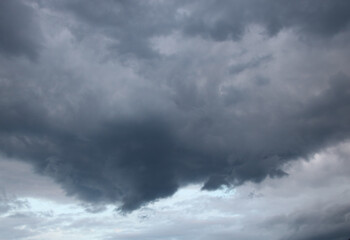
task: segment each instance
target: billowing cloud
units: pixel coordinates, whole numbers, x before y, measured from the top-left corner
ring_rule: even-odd
[[[29,56],[37,56],[37,46],[41,44],[36,32],[23,32],[24,38],[18,37],[19,28],[4,29],[8,35],[20,40],[13,41],[13,48],[2,43],[5,53],[1,56],[0,87],[0,150],[6,155],[32,163],[38,172],[50,176],[62,186],[68,194],[97,205],[112,203],[120,204],[121,211],[132,211],[147,203],[170,196],[183,186],[193,183],[203,183],[203,189],[214,190],[224,185],[235,186],[248,181],[259,182],[268,177],[279,177],[287,175],[282,169],[284,164],[301,157],[307,157],[323,148],[346,140],[350,135],[350,73],[347,68],[349,57],[347,0],[316,3],[309,1],[295,1],[291,3],[284,1],[216,1],[172,2],[106,1],[102,3],[73,1],[54,2],[48,1],[34,1],[22,8],[37,15],[39,22],[29,21],[35,29],[42,29],[46,45],[35,62],[8,57],[8,53],[15,55],[19,53]],[[303,36],[312,36],[311,40],[303,41]],[[12,11],[25,11],[20,8],[11,7]]]

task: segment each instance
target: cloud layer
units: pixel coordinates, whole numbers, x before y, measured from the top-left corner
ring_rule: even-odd
[[[50,176],[63,186],[66,192],[88,202],[98,204],[117,203],[124,212],[134,210],[147,203],[170,196],[183,186],[193,183],[203,183],[203,189],[214,190],[224,186],[236,186],[248,181],[259,182],[268,177],[281,177],[287,174],[281,169],[286,163],[301,157],[307,157],[323,148],[347,140],[350,135],[350,85],[348,32],[350,3],[344,0],[323,1],[319,4],[312,1],[209,1],[182,1],[104,1],[100,4],[93,1],[3,1],[0,7],[4,21],[14,25],[0,24],[0,51],[0,150],[7,156],[18,158],[33,164],[38,172]]]

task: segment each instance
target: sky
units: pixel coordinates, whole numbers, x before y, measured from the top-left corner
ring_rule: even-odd
[[[155,240],[159,239],[180,240],[250,240],[258,238],[266,240],[348,240],[350,236],[350,1],[346,0],[147,0],[60,0],[2,0],[0,4],[0,240],[91,240]]]

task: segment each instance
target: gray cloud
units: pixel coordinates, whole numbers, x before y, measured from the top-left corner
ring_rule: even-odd
[[[38,21],[37,17],[33,8],[28,5],[23,1],[17,0],[12,1],[4,0],[6,1],[1,1],[0,6],[0,52],[7,55],[12,56],[18,56],[23,55],[32,59],[37,59],[40,49],[42,45],[41,32]]]
[[[19,200],[12,196],[8,196],[4,190],[2,188],[2,192],[0,196],[0,214],[2,215],[14,210],[23,208],[28,207],[28,203],[27,202],[23,200]]]
[[[59,2],[53,1],[40,1],[42,6],[62,11],[66,15],[73,17],[77,25],[74,32],[79,38],[85,38],[94,34],[102,34],[108,37],[112,41],[108,46],[109,51],[114,52],[121,55],[132,56],[143,59],[158,57],[158,53],[152,49],[150,39],[155,36],[161,35],[165,35],[172,31],[176,23],[174,13],[177,4],[170,1],[166,3],[154,1],[147,2],[139,1],[117,1],[109,0],[105,1],[101,4],[94,1],[85,1],[75,0],[73,1],[63,1]]]
[[[266,28],[268,34],[273,36],[282,30],[288,28],[294,28],[299,31],[320,36],[333,36],[348,27],[350,18],[347,13],[350,7],[349,2],[342,0],[333,1],[329,0],[317,4],[313,1],[276,1],[272,0],[256,1],[243,1],[239,0],[231,1],[221,1],[209,0],[209,1],[194,3],[185,25],[185,33],[192,35],[198,35],[220,41],[231,39],[236,40],[240,39],[250,24],[256,24],[261,25]]]
[[[338,206],[329,207],[325,209],[321,207],[317,211],[309,212],[297,213],[291,216],[287,221],[295,230],[293,236],[284,239],[299,240],[314,240],[319,239],[323,240],[330,239],[328,240],[348,239],[350,235],[349,224],[350,226],[350,206],[346,205]]]
[[[231,66],[230,69],[230,73],[233,74],[238,74],[248,69],[254,68],[259,66],[265,62],[269,62],[267,61],[271,60],[271,56],[264,56],[252,60],[252,61],[246,63],[242,63],[235,65]]]
[[[350,4],[345,0],[328,0],[315,4],[314,0],[302,1],[294,1],[256,0],[247,2],[242,0],[226,1],[211,0],[186,2],[188,1],[150,1],[146,2],[132,1],[105,1],[101,4],[93,1],[85,1],[75,0],[73,1],[39,1],[40,6],[62,11],[65,16],[72,16],[75,20],[74,34],[79,38],[83,39],[95,34],[102,34],[108,37],[111,41],[108,47],[110,52],[117,52],[111,55],[121,55],[134,56],[145,59],[159,57],[159,53],[152,48],[151,38],[164,36],[172,32],[177,31],[189,36],[200,36],[206,39],[212,39],[216,41],[233,40],[239,40],[249,30],[250,26],[255,24],[264,27],[268,36],[273,36],[283,30],[291,28],[299,34],[318,38],[331,37],[348,29],[350,18],[347,14],[350,8]]]
[[[20,108],[12,108],[15,113],[11,117],[11,121],[2,122],[1,143],[2,149],[6,154],[29,160],[36,165],[38,171],[54,177],[65,189],[70,194],[76,194],[86,201],[99,202],[123,201],[123,210],[132,210],[144,203],[173,194],[179,186],[188,183],[208,180],[204,188],[214,189],[224,184],[243,182],[247,180],[260,181],[268,175],[273,176],[284,175],[280,168],[284,162],[302,156],[306,156],[323,146],[337,142],[347,138],[350,130],[346,123],[350,120],[348,108],[350,100],[349,91],[349,80],[347,76],[340,75],[330,82],[329,87],[298,111],[276,115],[277,119],[273,122],[267,121],[272,115],[257,111],[242,117],[234,116],[217,115],[215,119],[205,114],[196,118],[187,117],[183,120],[176,120],[175,125],[170,124],[174,119],[160,118],[149,113],[147,118],[128,118],[124,120],[113,119],[100,121],[97,127],[77,132],[72,124],[61,129],[55,126],[50,118],[38,117],[35,111],[24,111]],[[222,144],[213,147],[212,134],[219,134],[217,138]],[[222,135],[222,128],[231,130],[235,135]],[[229,117],[236,118],[237,122],[223,124]],[[186,123],[191,125],[185,128],[178,128],[178,126]],[[2,108],[2,115],[9,116],[9,112]],[[198,137],[194,144],[191,136]],[[264,123],[257,124],[264,118]],[[333,114],[338,114],[334,120]],[[330,111],[335,112],[329,116]],[[269,128],[270,123],[274,129]],[[26,106],[23,102],[20,106]]]
[[[349,137],[350,78],[344,67],[318,63],[315,56],[310,57],[315,63],[307,69],[309,62],[303,59],[305,69],[301,73],[283,58],[286,49],[267,49],[267,54],[256,53],[253,44],[245,46],[243,41],[225,43],[228,48],[220,48],[220,43],[208,40],[243,39],[250,23],[261,24],[272,37],[287,28],[301,30],[300,34],[308,33],[325,36],[333,36],[338,33],[346,33],[348,15],[342,13],[350,5],[344,1],[328,1],[311,5],[311,1],[290,3],[275,1],[255,2],[256,6],[240,1],[226,2],[209,1],[199,4],[163,2],[107,1],[100,5],[93,1],[38,2],[45,37],[49,39],[47,48],[40,57],[41,63],[24,63],[3,55],[0,60],[2,66],[0,87],[0,149],[6,155],[24,160],[34,165],[37,172],[50,176],[60,183],[67,193],[88,202],[97,204],[116,203],[125,212],[134,210],[147,203],[170,196],[181,187],[191,183],[204,183],[203,189],[212,190],[224,185],[235,186],[248,181],[259,182],[268,177],[279,177],[287,175],[282,169],[285,163],[300,157],[307,157],[326,146],[341,142]],[[181,41],[172,55],[166,56],[156,49],[153,39],[171,36],[176,33]],[[253,60],[241,62],[233,53],[237,46],[248,49]],[[337,57],[347,59],[347,44],[341,52],[331,39],[328,43]],[[283,47],[294,47],[303,60],[302,50],[281,39]],[[257,84],[255,79],[270,79],[264,84]],[[319,56],[328,49],[321,43]],[[111,50],[116,49],[111,60],[107,60]],[[314,72],[318,64],[325,68]],[[29,56],[36,56],[28,51],[22,52]],[[36,52],[36,45],[27,48]],[[7,52],[16,53],[7,46]],[[232,59],[239,64],[233,66]],[[258,56],[272,56],[266,59]],[[265,41],[276,41],[270,38]]]
[[[7,159],[1,156],[0,165],[0,190],[3,191],[2,198],[7,200],[16,199],[14,196],[18,198],[28,197],[37,198],[49,199],[60,202],[71,202],[72,200],[66,197],[64,191],[56,184],[54,182],[52,178],[46,177],[35,173],[31,164],[27,164],[22,161],[17,161],[13,159]]]

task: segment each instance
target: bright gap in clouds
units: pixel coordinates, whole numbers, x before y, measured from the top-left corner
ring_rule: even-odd
[[[348,160],[350,156],[350,142],[326,149],[314,155],[307,161],[303,160],[290,163],[285,169],[290,175],[280,179],[266,179],[260,184],[248,183],[233,189],[224,189],[213,191],[200,191],[201,185],[190,185],[181,189],[171,197],[150,204],[129,214],[125,215],[116,211],[115,206],[111,205],[101,208],[89,206],[73,198],[65,196],[60,187],[46,178],[33,173],[32,168],[24,163],[11,159],[1,160],[0,177],[2,194],[0,200],[0,229],[3,235],[8,239],[42,240],[47,239],[126,239],[174,239],[178,240],[193,239],[225,239],[231,236],[236,239],[254,239],[258,237],[264,239],[288,239],[292,236],[296,237],[308,235],[322,234],[323,230],[345,231],[350,222],[350,206],[347,200],[350,196],[350,165]],[[16,182],[5,184],[9,176],[26,176],[26,178]],[[30,189],[42,186],[42,192],[36,192],[37,196],[31,195]],[[334,216],[339,220],[334,223],[328,220]]]

